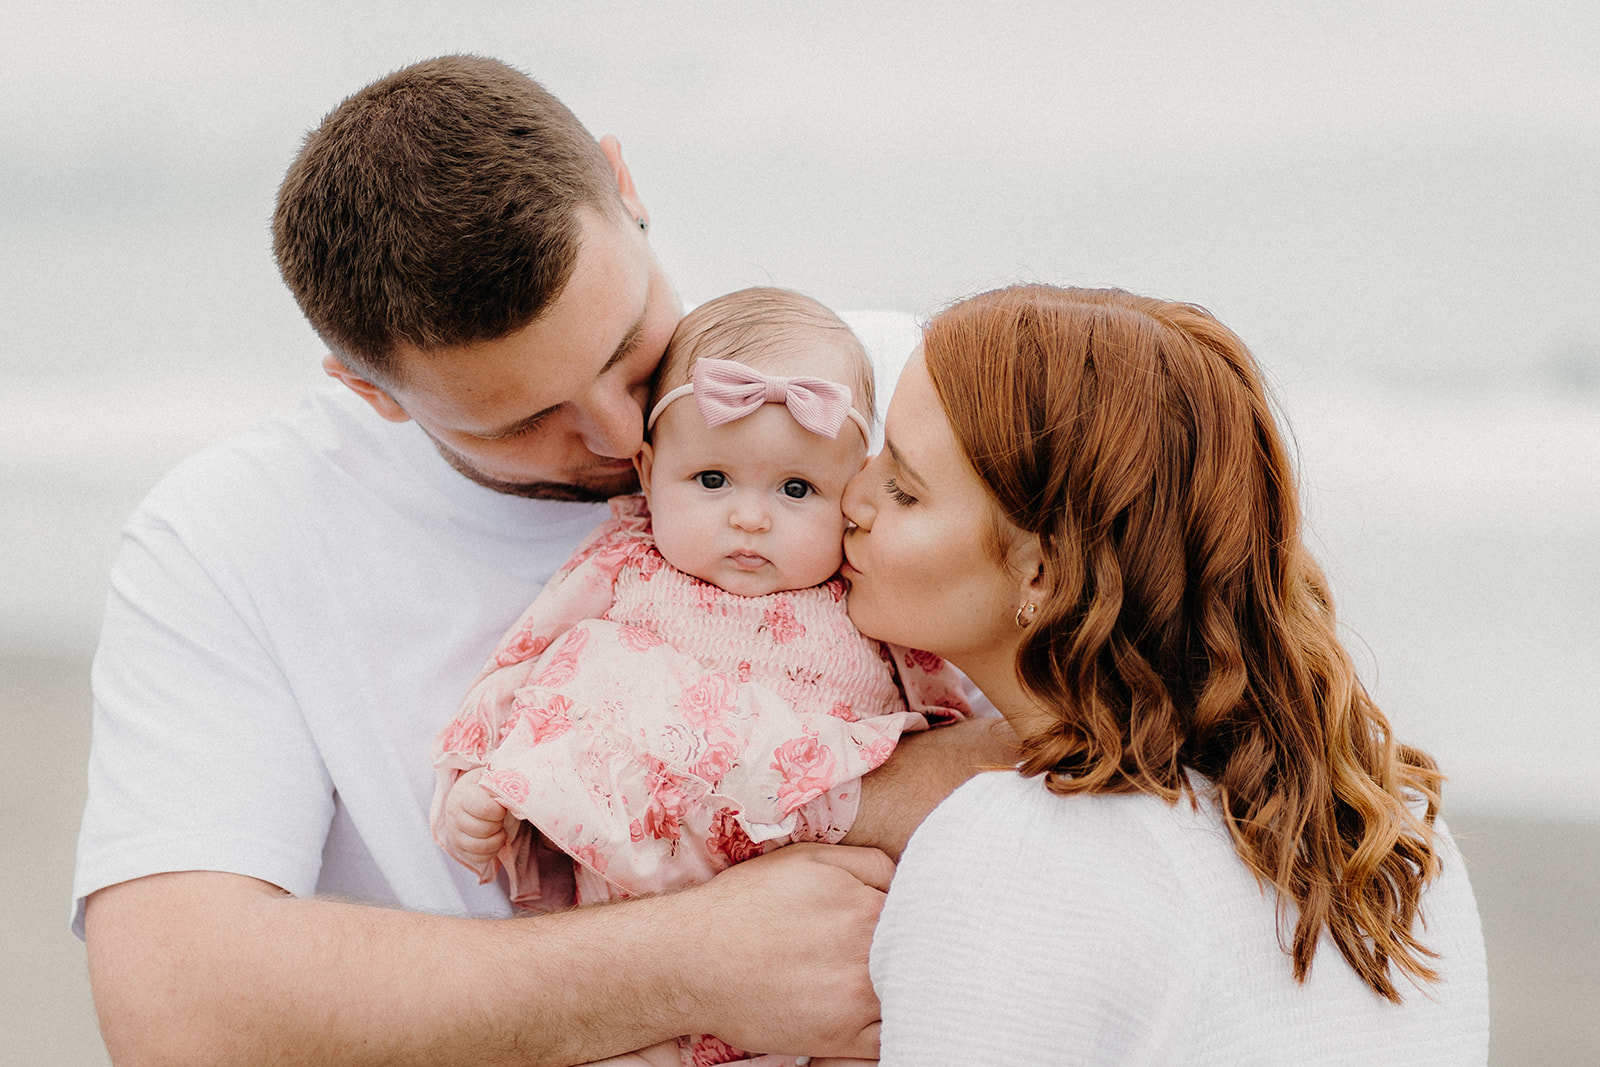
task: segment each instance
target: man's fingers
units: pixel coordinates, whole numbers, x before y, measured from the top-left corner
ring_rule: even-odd
[[[816,861],[829,863],[845,870],[865,884],[886,893],[889,888],[895,869],[893,861],[882,851],[876,848],[840,845],[795,845],[790,848],[804,848],[808,857]]]
[[[881,1022],[875,1021],[863,1029],[847,1050],[853,1057],[813,1057],[810,1061],[811,1067],[877,1067],[880,1044]]]
[[[834,1057],[814,1057],[808,1060],[810,1067],[878,1067],[879,1060],[875,1059],[840,1058]]]

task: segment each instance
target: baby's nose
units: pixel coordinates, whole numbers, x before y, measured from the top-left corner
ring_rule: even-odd
[[[766,508],[753,501],[742,501],[734,507],[730,513],[730,524],[736,528],[749,531],[759,531],[770,527],[770,519]]]

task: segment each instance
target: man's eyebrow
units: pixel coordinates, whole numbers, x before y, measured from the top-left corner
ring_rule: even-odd
[[[889,439],[885,438],[885,447],[896,465],[912,481],[925,489],[927,484],[906,461],[903,455]]]
[[[530,431],[550,416],[562,405],[557,403],[501,428],[475,435],[481,439],[494,440],[513,436]],[[643,330],[644,318],[643,314],[633,324],[601,369],[597,377],[606,374],[623,361],[636,344]]]
[[[640,318],[634,322],[600,372],[601,376],[608,372],[624,360],[635,346],[643,330],[645,313],[641,313]]]

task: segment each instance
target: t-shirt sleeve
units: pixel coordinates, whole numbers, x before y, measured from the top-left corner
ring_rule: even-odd
[[[872,948],[872,977],[883,1007],[882,1058],[883,1067],[988,1064],[1154,1064],[1180,1061],[1195,1009],[1192,935],[1184,926],[1182,889],[1167,857],[1132,824],[1107,813],[1099,798],[1043,799],[1084,809],[1090,818],[1079,820],[1038,819],[1036,810],[1016,811],[1016,789],[983,774],[955,794],[918,829],[898,869]]]
[[[225,871],[263,879],[300,896],[314,893],[334,802],[331,781],[291,690],[253,618],[252,604],[220,566],[203,564],[185,537],[147,510],[128,525],[112,575],[100,645],[93,668],[95,703],[87,802],[80,835],[74,890],[74,929],[82,936],[83,900],[99,888],[155,873],[185,870]]]

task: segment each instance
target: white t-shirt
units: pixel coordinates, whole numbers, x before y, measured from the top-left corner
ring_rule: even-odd
[[[1297,984],[1279,940],[1274,893],[1262,890],[1235,851],[1215,806],[1169,805],[1147,795],[1056,797],[1038,780],[1002,771],[978,776],[951,795],[917,830],[900,863],[873,942],[870,971],[883,1008],[883,1067],[1072,1064],[1228,1065],[1344,1064],[1357,1065],[1484,1064],[1488,1056],[1488,1010],[1485,956],[1477,910],[1460,856],[1444,832],[1442,874],[1425,893],[1419,939],[1436,953],[1443,981],[1420,992],[1400,980],[1404,1003],[1398,1008],[1369,990],[1325,936],[1304,984]]]
[[[324,893],[439,913],[502,917],[510,912],[501,886],[484,886],[432,842],[428,815],[434,783],[429,747],[499,638],[584,535],[608,514],[606,506],[527,500],[485,490],[451,470],[416,425],[387,423],[341,385],[315,389],[300,410],[182,463],[154,489],[125,527],[93,671],[95,706],[87,802],[78,845],[72,924],[80,937],[86,895],[121,881],[167,871],[212,870],[258,877],[300,896]],[[875,358],[882,406],[919,334],[910,315],[854,312],[845,316]]]

